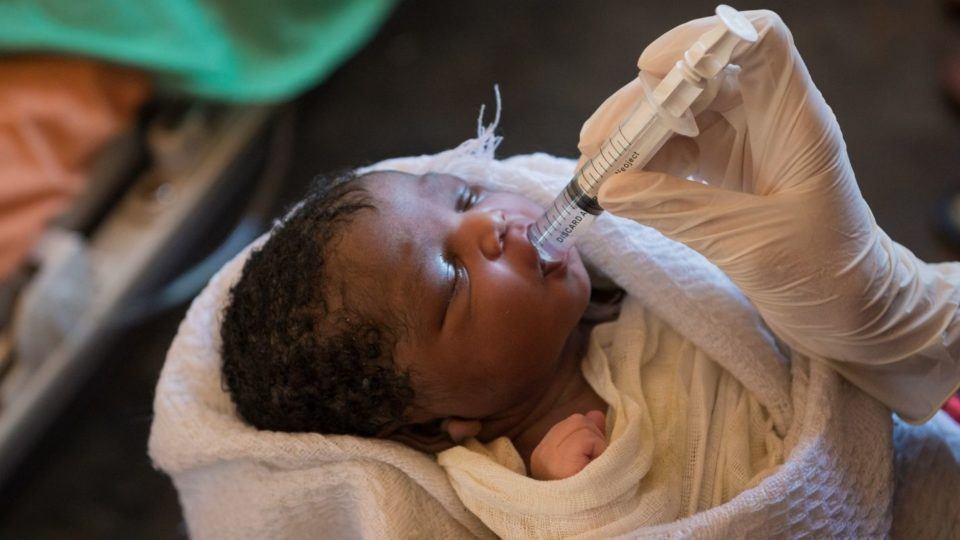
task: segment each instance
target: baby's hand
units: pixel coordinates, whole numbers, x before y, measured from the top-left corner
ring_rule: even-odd
[[[567,478],[581,471],[587,464],[600,455],[607,447],[605,432],[605,417],[603,412],[595,410],[585,414],[574,414],[553,426],[534,450],[530,461],[532,477],[541,480],[553,480]]]

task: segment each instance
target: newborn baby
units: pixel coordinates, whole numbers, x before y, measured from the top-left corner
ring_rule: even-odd
[[[546,480],[568,477],[579,471],[606,449],[604,402],[585,380],[580,368],[589,327],[581,320],[590,300],[591,282],[576,249],[562,263],[543,265],[525,233],[543,209],[520,195],[482,189],[454,176],[434,174],[417,176],[396,172],[374,172],[362,176],[348,175],[319,186],[247,261],[221,324],[224,381],[243,419],[262,430],[348,434],[397,440],[424,452],[439,452],[471,437],[485,442],[508,436],[533,477]]]
[[[618,531],[676,520],[725,503],[772,472],[782,460],[782,441],[766,408],[733,375],[648,310],[637,296],[623,295],[617,320],[591,327],[598,302],[591,302],[591,279],[576,249],[560,264],[543,264],[525,234],[543,208],[521,195],[483,188],[451,175],[377,171],[360,176],[350,175],[322,184],[276,227],[267,241],[248,257],[221,322],[223,379],[241,417],[260,430],[346,434],[388,439],[433,454],[463,505],[500,536],[573,535],[586,530]]]

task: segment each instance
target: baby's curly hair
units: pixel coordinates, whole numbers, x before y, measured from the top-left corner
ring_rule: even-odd
[[[329,179],[319,179],[305,200],[276,226],[267,242],[249,256],[223,315],[221,327],[223,382],[244,421],[260,429],[290,432],[312,432],[374,436],[400,421],[414,398],[409,373],[399,371],[392,358],[398,334],[385,323],[347,307],[332,309],[330,299],[342,277],[332,275],[330,263],[340,235],[356,212],[377,209],[354,172]]]

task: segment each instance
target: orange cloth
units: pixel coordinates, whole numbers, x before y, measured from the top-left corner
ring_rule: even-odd
[[[49,220],[59,214],[84,187],[97,150],[112,137],[128,128],[150,91],[150,81],[144,72],[84,59],[37,55],[23,55],[0,59],[0,282],[4,281],[27,254]]]

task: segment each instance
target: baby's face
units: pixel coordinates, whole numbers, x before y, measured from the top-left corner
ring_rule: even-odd
[[[528,241],[526,231],[543,209],[525,197],[510,193],[485,190],[454,176],[434,174],[416,176],[393,172],[370,173],[361,180],[375,200],[376,212],[358,213],[342,242],[349,270],[368,292],[367,298],[381,298],[389,312],[399,314],[405,330],[400,337],[395,358],[400,368],[411,368],[417,399],[414,423],[451,416],[473,419],[488,418],[536,395],[555,372],[563,345],[577,324],[589,300],[590,281],[578,253],[572,249],[564,265],[544,273],[534,247]]]

